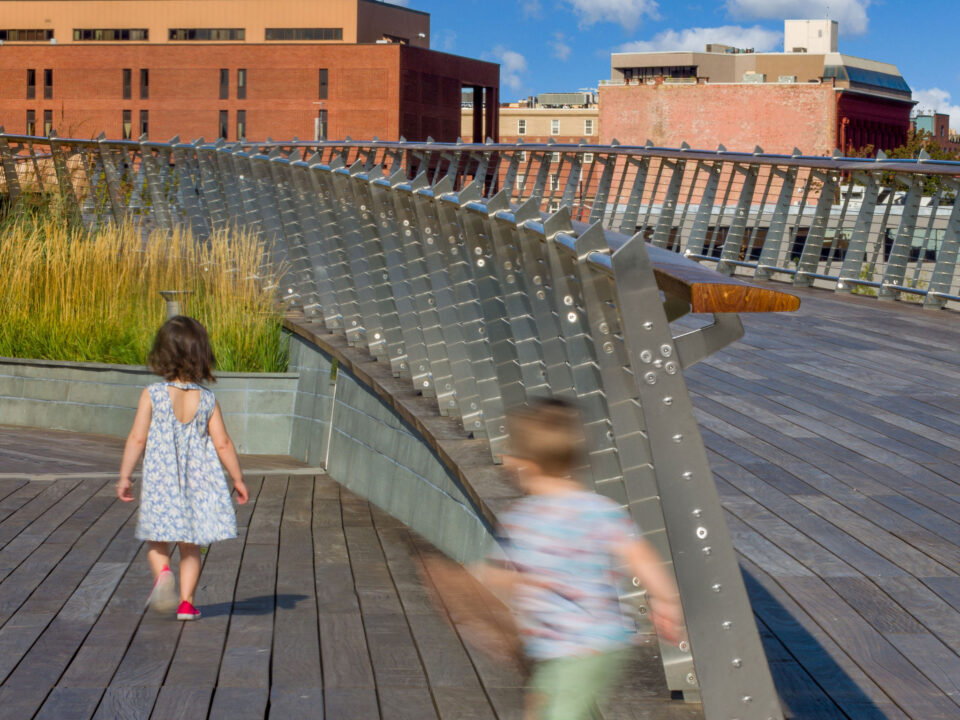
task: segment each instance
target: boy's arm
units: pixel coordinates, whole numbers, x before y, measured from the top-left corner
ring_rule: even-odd
[[[245,504],[250,496],[243,480],[243,476],[235,448],[225,428],[219,403],[217,403],[208,423],[208,430],[219,458],[233,481],[234,488],[237,492],[238,504]]]
[[[679,642],[683,633],[683,615],[678,590],[672,577],[663,566],[663,561],[650,542],[639,539],[633,539],[619,548],[622,558],[647,592],[650,609],[650,618],[662,638],[673,643]]]
[[[131,502],[134,498],[131,487],[132,483],[131,478],[133,471],[142,454],[146,444],[152,413],[152,404],[150,399],[149,390],[145,388],[141,393],[133,425],[126,441],[120,469],[120,477],[117,484],[117,495],[123,502]]]

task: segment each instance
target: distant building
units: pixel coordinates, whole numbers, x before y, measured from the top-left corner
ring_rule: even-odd
[[[563,93],[544,93],[520,102],[501,105],[499,109],[499,143],[547,143],[551,141],[561,144],[597,144],[600,138],[599,111],[595,93],[588,91]],[[558,151],[551,154],[551,171],[547,177],[547,209],[559,207],[560,199],[569,174],[569,162],[562,168]],[[531,174],[540,166],[522,153],[520,169],[514,182],[513,194],[515,198],[529,195],[535,179]],[[462,138],[471,139],[472,107],[464,107],[461,128]],[[593,154],[587,153],[584,164],[593,163]]]
[[[878,149],[889,149],[905,143],[913,101],[910,88],[894,65],[838,53],[836,21],[826,20],[785,21],[785,52],[762,53],[709,43],[704,51],[616,53],[611,56],[611,79],[600,86],[601,143],[616,138],[626,144],[643,144],[648,138],[657,146],[676,146],[685,141],[697,148],[712,149],[721,144],[731,150],[752,151],[757,144],[766,152],[791,153],[795,147],[810,155],[830,155],[835,147],[847,151],[871,145]]]
[[[476,90],[494,111],[478,119],[481,127],[495,136],[500,71],[496,64],[430,51],[430,14],[375,0],[272,0],[266,4],[241,0],[51,0],[0,0],[0,124],[9,132],[89,137],[103,131],[109,136],[166,140],[172,136],[239,139],[293,138],[419,139],[456,140],[460,127],[460,99],[463,89]]]
[[[924,131],[931,136],[931,141],[937,143],[941,148],[950,152],[960,152],[960,137],[949,129],[950,116],[946,114],[935,112],[931,112],[918,114],[912,118],[911,122],[917,131]]]

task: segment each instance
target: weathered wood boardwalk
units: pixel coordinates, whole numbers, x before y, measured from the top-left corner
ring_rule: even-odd
[[[328,479],[285,458],[247,459],[254,499],[240,511],[241,538],[213,546],[206,559],[197,598],[205,618],[187,625],[141,613],[150,580],[143,549],[133,538],[134,507],[114,501],[113,481],[122,443],[111,439],[0,427],[0,718],[521,718],[520,674],[492,663],[463,644],[460,631],[433,608],[415,570],[415,558],[429,546],[391,518]],[[960,317],[860,299],[800,291],[805,304],[797,314],[744,316],[747,334],[742,341],[687,372],[688,380],[764,643],[788,716],[811,719],[960,719]],[[667,699],[653,647],[641,648],[629,679],[606,703],[606,719],[701,718],[698,708]]]
[[[113,489],[123,441],[103,437],[0,426],[0,719],[85,719],[302,718],[411,720],[459,718],[485,720],[522,718],[522,677],[517,670],[496,664],[461,641],[460,625],[437,611],[417,571],[415,559],[431,546],[392,518],[327,478],[287,458],[243,457],[252,501],[239,509],[240,538],[213,545],[206,556],[196,598],[204,616],[194,624],[142,613],[151,582],[144,547],[134,539],[135,505],[117,502]],[[633,677],[643,679],[644,696],[629,704],[657,718],[699,718],[698,707],[671,702],[653,646],[639,648]],[[609,717],[634,718],[627,711]]]

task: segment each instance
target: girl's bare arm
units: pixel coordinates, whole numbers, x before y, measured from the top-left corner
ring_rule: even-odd
[[[243,480],[243,476],[238,457],[234,445],[227,432],[224,423],[219,403],[217,403],[208,423],[208,431],[213,442],[219,458],[230,476],[237,494],[238,503],[243,504],[247,502],[249,496],[247,488]]]
[[[678,590],[672,576],[668,573],[663,564],[663,560],[651,544],[644,540],[633,540],[622,547],[620,553],[630,570],[646,589],[650,608],[650,619],[655,626],[661,638],[670,642],[677,643],[682,639],[683,629],[683,615]]]
[[[146,444],[152,413],[152,405],[148,389],[144,389],[140,397],[133,425],[126,441],[121,463],[120,476],[117,486],[117,495],[123,501],[128,502],[134,499],[131,486],[131,476],[142,454]]]

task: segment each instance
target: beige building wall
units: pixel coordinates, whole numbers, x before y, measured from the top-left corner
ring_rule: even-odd
[[[595,106],[586,108],[533,108],[501,107],[499,113],[499,124],[501,142],[511,142],[528,137],[533,141],[541,142],[550,137],[556,138],[558,142],[569,142],[583,137],[588,143],[597,143],[599,136],[599,108]],[[461,137],[472,138],[472,126],[473,108],[463,108],[461,119]]]
[[[429,48],[429,14],[368,0],[208,0],[53,0],[42,2],[31,0],[0,0],[0,30],[53,30],[56,44],[73,44],[73,29],[149,29],[149,43],[168,43],[170,28],[244,28],[246,43],[261,43],[265,41],[265,28],[343,28],[342,40],[325,42],[375,42],[385,34],[408,38],[411,45]],[[188,41],[183,44],[195,45],[198,41]],[[314,43],[323,41],[309,40],[302,42]]]

